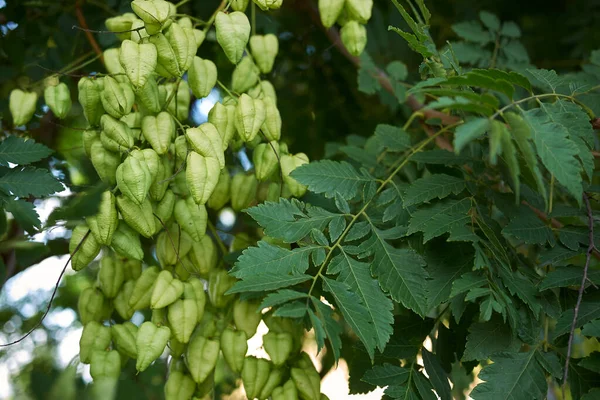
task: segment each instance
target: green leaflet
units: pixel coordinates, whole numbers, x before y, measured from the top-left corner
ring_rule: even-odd
[[[454,139],[454,145],[456,154],[459,154],[464,147],[469,143],[474,140],[484,135],[489,129],[489,119],[485,118],[476,118],[458,127],[455,132]]]
[[[403,204],[405,208],[409,206],[429,201],[435,198],[442,199],[451,194],[459,194],[465,187],[465,180],[444,174],[434,174],[417,180],[411,184],[404,194],[403,200]]]
[[[438,202],[430,206],[425,206],[420,208],[412,214],[407,234],[411,234],[417,232],[423,232],[424,236],[424,243],[449,231],[456,226],[462,225],[470,221],[470,217],[468,214],[471,208],[471,201],[468,197],[460,200],[447,200]]]
[[[32,139],[26,140],[23,138],[15,136],[9,136],[0,143],[0,165],[4,166],[8,166],[8,163],[23,165],[33,163],[43,159],[51,155],[53,151],[44,145],[36,142]]]

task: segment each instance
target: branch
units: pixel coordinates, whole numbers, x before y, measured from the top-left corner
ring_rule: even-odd
[[[77,18],[79,24],[83,29],[87,39],[94,51],[98,56],[104,65],[103,52],[92,34],[89,30],[85,17],[82,11],[81,6],[84,0],[78,0],[75,6],[75,10]]]

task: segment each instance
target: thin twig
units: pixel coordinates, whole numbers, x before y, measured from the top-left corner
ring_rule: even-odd
[[[94,51],[99,57],[102,63],[104,64],[103,53],[102,49],[100,47],[92,34],[89,30],[86,19],[81,9],[81,5],[84,0],[78,0],[75,6],[75,10],[78,22],[83,29],[87,39]]]

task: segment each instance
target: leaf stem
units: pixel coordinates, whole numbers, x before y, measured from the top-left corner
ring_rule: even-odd
[[[208,31],[209,31],[213,24],[216,18],[217,14],[221,11],[227,6],[228,2],[228,0],[222,0],[221,2],[215,11],[211,16],[207,22],[205,27],[203,31],[205,35]]]

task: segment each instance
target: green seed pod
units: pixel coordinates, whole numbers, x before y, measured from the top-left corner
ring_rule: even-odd
[[[218,182],[214,190],[207,203],[208,207],[214,210],[219,210],[223,208],[225,204],[229,203],[230,197],[230,184],[231,178],[228,171],[225,167],[220,173]]]
[[[122,353],[131,358],[137,358],[136,335],[137,337],[138,327],[130,321],[127,321],[122,324],[116,324],[111,326],[112,332],[112,336],[118,350]]]
[[[246,94],[242,94],[238,100],[238,103],[235,112],[235,125],[239,135],[246,142],[252,141],[257,135],[266,118],[264,102],[259,99],[254,99]]]
[[[107,315],[107,310],[109,309],[109,305],[106,299],[100,290],[92,287],[88,287],[81,292],[78,301],[78,314],[83,325],[87,325],[90,321],[102,321]]]
[[[270,373],[267,381],[260,392],[258,398],[262,400],[269,399],[276,387],[280,385],[284,374],[283,370],[279,368],[275,368],[277,369],[272,369]]]
[[[210,311],[206,311],[195,333],[194,332],[194,336],[197,335],[202,336],[208,338],[213,338],[220,333],[217,330],[217,321],[214,315]]]
[[[202,205],[206,203],[211,195],[218,182],[220,169],[218,159],[211,157],[205,157],[191,150],[188,155],[186,166],[186,176],[187,186],[192,197],[196,203]]]
[[[253,35],[249,41],[251,52],[256,64],[262,73],[266,74],[270,73],[273,67],[274,61],[278,53],[279,46],[277,37],[273,34],[269,34],[265,35]]]
[[[321,21],[324,27],[329,28],[333,26],[338,18],[344,7],[345,0],[319,0],[318,4]]]
[[[101,102],[106,112],[111,116],[117,119],[131,112],[131,109],[135,100],[133,91],[131,87],[128,83],[120,83],[115,79],[110,76],[106,76],[104,79],[104,89],[101,93]]]
[[[104,245],[110,245],[114,234],[119,224],[118,215],[115,196],[109,191],[104,191],[102,195],[97,214],[86,218],[86,221],[94,237],[99,244]]]
[[[320,400],[320,377],[318,372],[314,369],[296,368],[291,368],[291,377],[302,399],[307,400]]]
[[[200,241],[205,234],[208,218],[207,212],[205,206],[196,204],[193,199],[190,197],[186,199],[180,199],[175,202],[174,215],[176,221],[184,231],[188,233],[192,239],[196,242]]]
[[[305,164],[309,163],[308,157],[303,153],[299,153],[295,155],[282,155],[280,160],[280,164],[285,184],[286,184],[294,197],[302,197],[305,193],[307,189],[306,186],[303,185],[290,176],[290,173],[298,167]]]
[[[159,90],[163,89],[166,93],[165,100],[171,99],[167,107],[167,108],[170,113],[176,116],[179,121],[187,121],[191,98],[189,86],[186,80],[180,80],[175,97],[171,98],[171,94],[175,90],[176,84],[172,83],[168,83],[164,85],[159,86]]]
[[[118,380],[121,370],[121,357],[118,351],[113,350],[111,351],[93,351],[90,362],[90,374],[93,379],[93,384],[91,388],[91,394],[92,398],[115,398],[118,384]]]
[[[210,272],[216,268],[218,261],[218,250],[212,239],[209,235],[204,235],[200,240],[194,243],[189,254],[189,258],[196,272],[201,276],[207,278]]]
[[[161,157],[161,166],[159,166],[156,180],[153,183],[150,188],[149,194],[151,199],[155,201],[160,201],[165,194],[169,186],[170,181],[169,179],[172,175],[173,171],[173,167],[169,157],[166,155]]]
[[[137,205],[141,205],[145,201],[152,182],[152,177],[149,169],[145,162],[141,162],[136,158],[132,156],[128,156],[125,160],[116,170],[117,185],[122,194]]]
[[[124,275],[123,266],[121,262],[113,257],[106,255],[100,260],[100,269],[98,275],[98,285],[107,298],[114,298],[119,292],[124,281]]]
[[[253,0],[256,5],[264,11],[278,9],[280,8],[283,2],[283,0]]]
[[[134,280],[138,279],[142,272],[142,264],[141,260],[131,259],[122,259],[125,280]]]
[[[132,280],[127,280],[123,285],[120,291],[117,295],[113,300],[114,307],[118,314],[125,320],[130,319],[133,315],[135,311],[129,304],[129,300],[133,292],[136,282]]]
[[[222,354],[225,360],[233,372],[239,373],[242,369],[248,348],[246,332],[240,331],[235,331],[228,328],[222,332],[220,341]]]
[[[245,12],[250,0],[233,0],[229,3],[231,7],[234,11]]]
[[[264,181],[266,180],[277,171],[279,164],[279,145],[277,141],[272,141],[269,143],[261,143],[254,149],[253,160],[256,178],[260,181]]]
[[[170,339],[170,340],[168,345],[170,350],[170,355],[175,359],[177,359],[181,357],[184,353],[187,347],[187,345],[178,341],[177,340],[173,335]],[[171,368],[178,364],[180,364],[180,360],[175,364],[171,364]]]
[[[84,115],[90,126],[96,126],[100,123],[100,119],[104,112],[101,99],[101,93],[103,89],[103,86],[99,79],[83,77],[78,81],[78,99],[83,109]]]
[[[197,153],[205,157],[212,157],[217,159],[221,170],[225,165],[225,159],[223,149],[222,139],[216,127],[208,121],[195,128],[188,128],[185,133],[185,136],[192,149]]]
[[[202,98],[208,96],[216,84],[218,76],[216,65],[210,60],[200,58],[200,57],[195,56],[188,72],[188,81],[193,94],[197,98]]]
[[[69,252],[71,255],[71,266],[73,270],[78,271],[84,268],[95,259],[100,250],[100,245],[91,233],[89,229],[86,225],[78,225],[73,229],[69,245]]]
[[[204,41],[206,37],[206,35],[204,32],[204,31],[197,29],[193,29],[192,32],[193,33],[196,45],[196,49],[198,49]]]
[[[90,362],[92,353],[96,351],[105,351],[110,346],[111,340],[111,327],[103,325],[96,321],[91,321],[84,325],[79,343],[80,349],[80,361],[85,364],[89,364]]]
[[[345,0],[345,8],[348,14],[348,19],[355,20],[361,24],[365,24],[370,20],[373,6],[373,0]]]
[[[100,141],[100,139],[99,132],[95,130],[89,129],[91,130],[85,130],[82,135],[82,142],[84,150],[85,153],[88,158],[91,158],[92,153],[91,148],[95,141],[101,142]]]
[[[124,196],[119,196],[117,199],[117,205],[125,222],[138,233],[145,237],[151,237],[155,230],[155,221],[150,201],[146,198],[141,204],[137,204],[129,198]]]
[[[151,35],[155,35],[168,26],[168,21],[171,11],[170,3],[164,0],[135,0],[131,2],[131,7],[137,16],[144,21],[146,31]]]
[[[196,305],[197,313],[197,320],[198,322],[202,321],[204,314],[206,302],[206,295],[204,289],[204,285],[202,281],[196,278],[191,278],[189,281],[184,283],[184,289],[183,298],[186,300],[191,300],[195,301]]]
[[[150,36],[146,30],[144,22],[139,19],[137,19],[132,23],[130,35],[127,39],[128,39],[136,43],[147,42],[147,38]]]
[[[119,57],[120,57],[120,48],[112,48],[104,51],[103,56],[106,69],[109,74],[117,75],[115,78],[118,82],[128,81],[125,75],[118,75],[116,74],[125,74],[124,70],[120,63]]]
[[[158,327],[151,322],[144,322],[139,329],[136,338],[136,344],[138,355],[136,363],[136,369],[141,372],[148,368],[152,362],[156,360],[163,352],[169,339],[171,332],[169,328],[165,326]]]
[[[134,150],[130,152],[130,156],[136,159],[147,167],[150,174],[151,180],[151,184],[154,183],[158,175],[160,167],[162,167],[160,158],[158,154],[151,148],[140,150]]]
[[[125,222],[121,221],[118,225],[117,228],[112,236],[111,247],[115,252],[121,256],[137,260],[143,260],[143,251],[138,233],[130,227]]]
[[[192,29],[184,28],[176,23],[172,23],[165,34],[166,37],[174,51],[176,60],[179,66],[181,72],[180,76],[189,69],[195,56],[197,49],[196,40]]]
[[[340,33],[342,42],[349,53],[355,56],[360,56],[366,46],[367,42],[367,35],[366,28],[358,22],[353,20],[349,22],[341,28]]]
[[[215,340],[210,340],[203,336],[197,334],[190,340],[186,354],[186,362],[189,372],[196,383],[202,383],[211,373],[214,369],[219,356],[220,346],[219,342]]]
[[[183,293],[183,284],[184,283],[173,277],[170,271],[162,270],[157,277],[152,293],[151,302],[151,308],[153,309],[165,307],[175,302]]]
[[[98,140],[91,145],[91,161],[98,175],[102,181],[110,185],[116,185],[116,172],[117,168],[120,164],[120,155],[105,149],[100,140]]]
[[[127,124],[107,114],[104,114],[101,119],[102,131],[100,137],[102,144],[107,150],[115,152],[123,152],[133,147],[134,141],[132,131]]]
[[[144,116],[142,123],[142,133],[144,137],[150,144],[157,154],[162,155],[167,152],[175,134],[175,129],[176,129],[174,120],[168,112],[160,112],[156,117],[152,116]]]
[[[120,118],[120,121],[126,124],[130,129],[135,142],[140,140],[141,127],[143,116],[141,112],[132,112]]]
[[[233,177],[231,183],[231,206],[236,211],[240,211],[246,208],[255,200],[258,183],[256,177],[252,174],[250,175],[240,172]]]
[[[233,306],[233,316],[234,322],[238,330],[241,330],[245,332],[247,337],[249,338],[253,337],[261,320],[261,315],[258,309],[260,302],[256,301],[244,301],[237,299]]]
[[[163,224],[167,224],[172,217],[175,204],[176,200],[176,196],[171,190],[167,190],[163,198],[154,207],[154,212],[160,220],[155,223],[157,227],[157,231],[162,229]]]
[[[267,139],[270,141],[278,141],[281,136],[282,120],[279,111],[275,102],[271,97],[265,97],[263,101],[265,106],[266,113],[266,117],[264,122],[262,126],[262,131]]]
[[[38,98],[37,92],[25,92],[19,89],[13,89],[10,94],[9,105],[10,110],[13,120],[13,126],[19,126],[27,124],[31,119],[36,109],[36,105]]]
[[[55,115],[57,117],[60,119],[64,119],[68,114],[71,108],[72,104],[69,89],[67,85],[63,82],[55,86],[49,86],[45,88],[44,95],[44,99],[46,103]]]
[[[157,63],[157,49],[152,43],[139,44],[129,40],[122,41],[120,56],[120,62],[132,85],[136,88],[140,88],[144,86],[147,80],[155,70]],[[149,3],[147,0],[143,3]]]
[[[167,322],[167,310],[166,308],[162,308],[160,309],[156,309],[152,310],[151,321],[153,323],[158,326],[165,325]]]
[[[183,400],[192,399],[197,385],[191,377],[179,371],[172,371],[169,375],[164,387],[165,399],[168,400]]]
[[[277,101],[277,97],[275,89],[272,83],[266,80],[261,80],[258,85],[251,89],[248,93],[252,98],[257,98],[263,100],[268,97],[272,99],[276,105]]]
[[[251,27],[247,17],[243,12],[235,11],[228,14],[221,12],[217,14],[215,22],[217,41],[223,49],[227,57],[233,64],[237,64],[241,59],[249,39]]]
[[[242,371],[242,380],[246,394],[248,399],[253,399],[257,398],[268,380],[271,368],[271,364],[266,360],[251,356],[245,358]]]
[[[260,77],[260,70],[254,63],[251,57],[242,57],[241,61],[235,68],[232,75],[232,88],[234,92],[243,93],[255,86],[258,82]]]
[[[179,260],[177,255],[179,254],[179,259],[185,257],[192,247],[193,241],[189,235],[185,231],[181,230],[175,225],[171,225],[168,230],[160,233],[157,239],[156,250],[158,260],[163,267],[170,266],[177,264]]]
[[[208,114],[208,122],[212,123],[217,129],[222,138],[223,150],[227,148],[236,131],[235,124],[235,112],[236,108],[234,104],[229,105],[225,105],[221,103],[216,103]]]
[[[168,321],[174,335],[177,340],[182,343],[188,343],[192,333],[198,322],[198,313],[196,300],[190,299],[180,299],[168,306]]]
[[[233,300],[234,296],[224,294],[236,283],[236,279],[230,276],[226,270],[219,269],[211,272],[209,278],[209,282],[208,291],[209,299],[212,305],[217,308],[225,308],[231,300]]]
[[[282,386],[278,387],[274,389],[271,395],[271,400],[298,400],[299,398],[298,392],[294,383],[292,379],[290,379]]]
[[[124,14],[106,19],[105,25],[110,32],[115,32],[118,38],[122,41],[128,39],[130,35],[128,31],[132,29],[132,23],[137,20],[137,16],[132,13],[124,13]]]
[[[159,113],[161,109],[158,86],[156,80],[150,76],[146,81],[145,85],[136,91],[137,100],[148,112],[153,113]]]
[[[173,145],[176,158],[175,159],[176,165],[180,165],[186,161],[189,150],[188,142],[185,136],[179,136],[175,138]]]
[[[269,355],[274,365],[279,366],[283,365],[287,361],[291,354],[293,347],[293,339],[290,333],[285,332],[279,333],[270,331],[263,336],[263,344],[266,351]]]
[[[181,18],[177,20],[177,23],[183,28],[193,29],[193,25],[192,20],[188,17],[181,17]]]
[[[154,266],[148,268],[143,271],[139,278],[135,281],[135,285],[131,293],[129,300],[129,306],[134,310],[140,310],[149,307],[153,290],[153,288],[159,274],[159,268]]]

